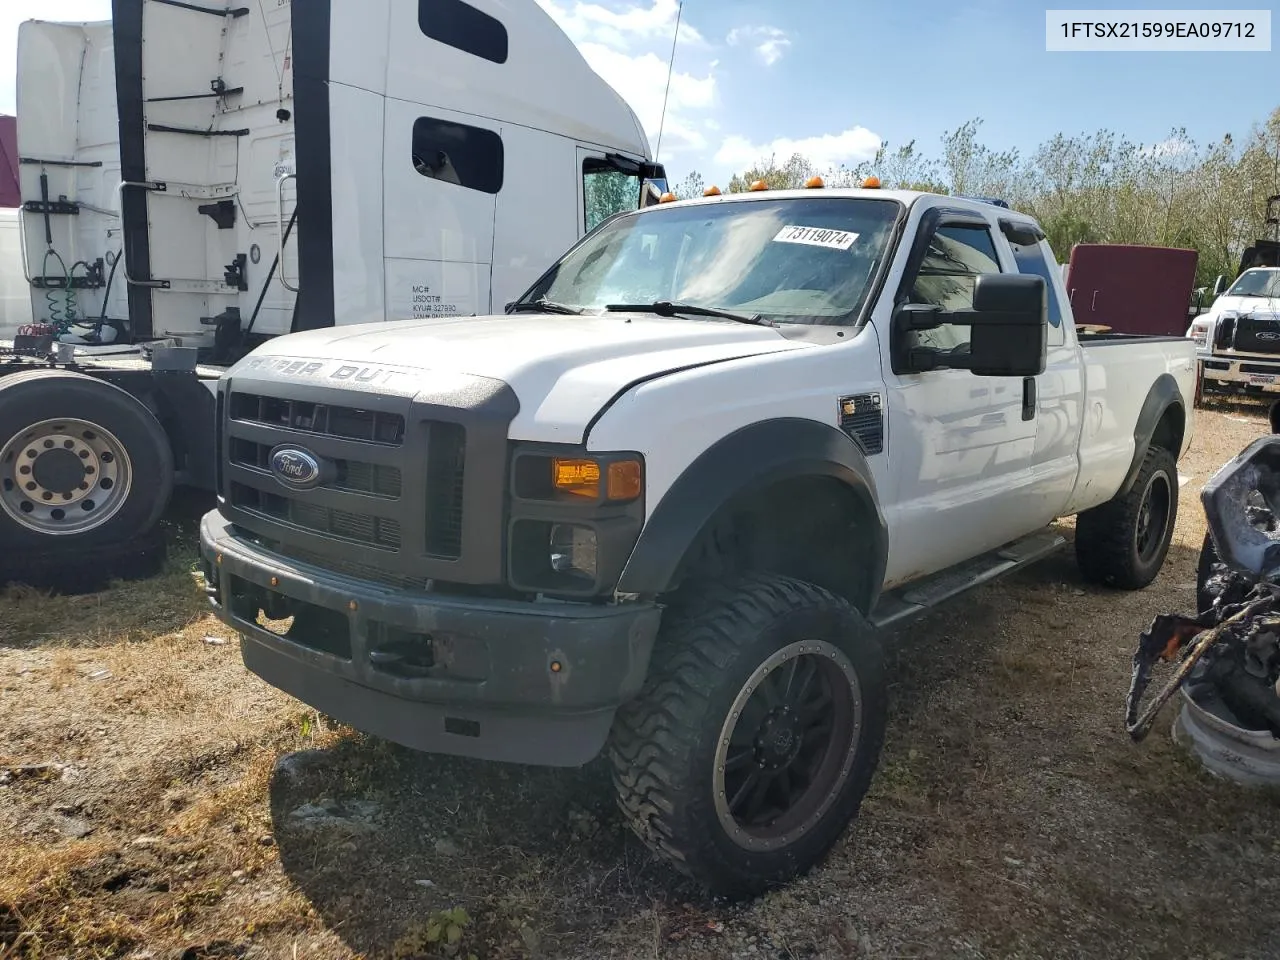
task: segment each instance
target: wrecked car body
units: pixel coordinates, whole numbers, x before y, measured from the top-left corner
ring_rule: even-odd
[[[1183,707],[1174,734],[1195,751],[1210,770],[1242,781],[1280,783],[1280,533],[1276,532],[1280,508],[1280,436],[1271,435],[1254,442],[1210,479],[1201,494],[1209,529],[1199,566],[1197,589],[1199,611],[1196,616],[1158,615],[1139,639],[1126,706],[1126,729],[1136,741],[1146,737],[1161,707],[1181,691]],[[1172,675],[1145,707],[1140,706],[1158,663],[1175,663]]]

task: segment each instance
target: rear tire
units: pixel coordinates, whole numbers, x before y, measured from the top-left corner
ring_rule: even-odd
[[[157,524],[148,532],[128,542],[96,546],[74,551],[62,549],[52,551],[26,550],[7,559],[0,558],[0,587],[20,585],[64,595],[78,595],[104,590],[115,580],[130,581],[148,578],[162,571],[167,555],[167,538],[163,526]]]
[[[1154,445],[1148,449],[1137,477],[1129,492],[1077,516],[1075,548],[1079,568],[1086,581],[1126,590],[1141,589],[1150,584],[1159,573],[1167,556],[1177,516],[1179,492],[1176,459],[1170,451]]]
[[[0,542],[38,551],[75,551],[133,541],[154,529],[171,496],[174,470],[172,452],[165,431],[152,413],[130,394],[115,386],[85,375],[61,370],[36,370],[0,379]]]
[[[608,750],[618,802],[631,827],[651,849],[716,895],[736,897],[754,895],[808,870],[831,848],[857,811],[879,760],[887,709],[882,652],[868,624],[849,603],[811,584],[783,577],[755,575],[733,583],[708,585],[682,609],[669,610],[642,693],[618,712]]]

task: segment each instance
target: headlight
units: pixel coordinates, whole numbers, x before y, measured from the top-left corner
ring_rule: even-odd
[[[590,452],[566,445],[520,443],[513,452],[507,544],[507,583],[516,590],[562,597],[601,597],[613,588],[637,540],[644,519],[644,468],[642,456],[634,452]]]
[[[551,527],[549,538],[549,557],[551,569],[561,575],[581,579],[593,584],[597,574],[597,541],[595,532],[591,528],[573,524],[557,524]]]
[[[571,459],[553,458],[551,462],[552,488],[556,491],[595,500],[619,502],[635,499],[642,491],[642,469],[639,461],[626,459],[609,462],[602,468],[602,464],[592,459]]]

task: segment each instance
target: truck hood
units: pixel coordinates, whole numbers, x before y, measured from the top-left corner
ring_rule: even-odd
[[[1240,297],[1222,296],[1213,304],[1210,312],[1213,319],[1220,319],[1225,313],[1250,314],[1261,319],[1275,319],[1280,318],[1280,298]]]
[[[521,408],[511,427],[511,438],[536,441],[582,443],[586,426],[600,409],[634,383],[686,368],[809,346],[782,336],[776,328],[717,321],[616,313],[597,317],[535,314],[439,318],[334,327],[275,338],[253,352],[251,358],[285,358],[367,364],[417,373],[421,390],[431,389],[433,375],[467,374],[504,381],[515,391]]]

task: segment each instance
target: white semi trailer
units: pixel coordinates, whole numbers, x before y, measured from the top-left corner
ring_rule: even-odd
[[[194,2],[179,0],[115,0],[110,24],[23,23],[18,44],[18,126],[25,258],[37,335],[20,339],[0,364],[0,544],[21,547],[27,575],[45,562],[53,567],[141,542],[154,527],[175,484],[214,489],[214,384],[227,366],[275,335],[345,324],[491,313],[520,295],[564,249],[609,215],[644,204],[666,187],[638,118],[533,0],[346,0]]]

